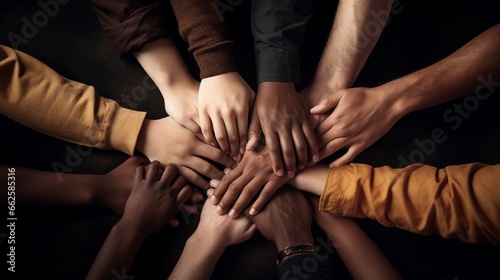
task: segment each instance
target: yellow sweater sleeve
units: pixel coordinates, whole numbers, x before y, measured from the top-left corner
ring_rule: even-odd
[[[95,91],[94,87],[66,79],[38,60],[24,53],[5,46],[0,45],[0,113],[17,122],[45,134],[73,143],[103,149],[117,149],[132,156],[137,138],[146,113],[122,108],[113,100],[102,97]]]
[[[364,164],[350,164],[340,168],[330,170],[324,191],[320,199],[320,210],[337,215],[374,219],[386,226],[393,226],[416,233],[427,235],[436,233],[445,238],[456,238],[469,243],[488,243],[500,245],[500,165],[489,165],[477,163],[451,166],[442,169],[420,164],[415,164],[399,169],[384,167],[375,168]]]

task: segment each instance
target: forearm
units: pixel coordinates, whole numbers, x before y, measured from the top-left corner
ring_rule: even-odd
[[[4,46],[0,46],[0,68],[1,78],[0,95],[2,99],[0,103],[0,112],[11,119],[35,130],[72,143],[104,149],[116,149],[132,155],[134,151],[135,142],[146,113],[122,108],[113,100],[102,97],[95,91],[94,87],[66,79],[38,60],[26,54]]]
[[[97,182],[98,175],[70,174],[59,174],[52,172],[42,171],[21,167],[5,165],[0,165],[0,180],[7,183],[8,169],[14,169],[15,177],[15,192],[17,200],[22,203],[40,205],[66,205],[79,206],[88,205],[93,201],[94,188]],[[8,193],[2,192],[2,197]]]
[[[344,263],[350,272],[353,279],[402,279],[402,277],[396,269],[374,243],[352,219],[348,218],[331,216],[331,219],[335,222],[329,227],[324,229],[328,235],[332,243],[336,245],[336,250]]]
[[[177,280],[190,279],[197,280],[210,279],[212,273],[217,263],[225,248],[220,246],[220,244],[215,244],[212,242],[208,242],[202,237],[195,232],[187,241],[183,251],[174,269],[168,279],[171,280]]]
[[[497,80],[500,76],[500,24],[497,24],[479,35],[452,54],[444,59],[430,66],[396,80],[383,85],[378,88],[383,93],[393,97],[393,99],[397,99],[396,103],[405,114],[414,111],[442,103],[453,99],[470,92],[476,91],[476,94],[483,94],[491,89],[482,87]],[[498,87],[498,82],[492,85]]]
[[[475,243],[489,242],[495,244],[500,244],[500,215],[498,209],[500,202],[500,190],[497,182],[500,171],[500,165],[474,164],[451,166],[441,169],[419,164],[411,165],[401,169],[394,169],[387,167],[374,168],[363,164],[351,164],[330,170],[324,192],[320,199],[320,210],[336,215],[353,217],[374,219],[386,226],[393,226],[416,233],[427,235],[435,233],[445,238],[457,238],[466,242]]]
[[[145,71],[158,87],[164,98],[170,93],[177,94],[181,94],[188,87],[193,87],[196,83],[185,63],[174,42],[171,39],[163,38],[147,44],[139,51],[134,53],[134,55]]]
[[[365,63],[367,59],[377,42],[388,18],[393,0],[376,0],[372,1],[358,0],[340,0],[338,6],[333,26],[318,66],[313,82],[313,86],[321,84],[331,89],[331,92],[335,92],[340,89],[351,87]]]
[[[141,245],[145,237],[144,235],[138,233],[133,224],[128,225],[120,220],[111,230],[100,250],[86,278],[90,280],[99,279],[109,279],[114,276],[113,271],[121,275],[128,272]]]
[[[329,170],[328,166],[326,166],[319,164],[317,164],[312,166],[308,167],[301,171],[292,179],[287,183],[290,185],[299,190],[308,192],[315,195],[320,196],[323,192],[324,188],[328,175]]]

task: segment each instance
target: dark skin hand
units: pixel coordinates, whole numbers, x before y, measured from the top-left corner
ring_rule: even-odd
[[[255,196],[257,197],[250,210],[250,214],[254,215],[258,213],[276,191],[290,179],[285,176],[279,177],[273,172],[270,160],[270,156],[268,150],[264,148],[259,151],[246,152],[243,157],[240,163],[220,180],[212,180],[210,183],[215,190],[210,198],[211,204],[218,204],[218,214],[224,214],[228,212],[230,217],[235,218],[251,203]]]
[[[296,91],[293,83],[273,82],[264,82],[259,84],[258,92],[249,129],[249,141],[246,147],[247,151],[253,151],[258,145],[261,131],[263,132],[266,144],[269,151],[274,173],[278,176],[282,176],[286,173],[289,178],[293,178],[295,176],[297,169],[301,170],[310,162],[316,162],[320,159],[315,135],[309,121],[309,112]]]
[[[245,211],[245,215],[255,224],[260,232],[268,239],[274,242],[278,251],[280,251],[290,246],[307,243],[313,244],[314,242],[311,231],[311,227],[313,216],[313,211],[310,203],[303,193],[288,186],[279,189],[261,212],[254,216]]]

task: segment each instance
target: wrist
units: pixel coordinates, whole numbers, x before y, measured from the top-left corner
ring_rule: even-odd
[[[283,91],[284,92],[296,91],[294,82],[289,82],[269,81],[265,81],[267,82],[263,82],[259,83],[258,87],[258,91],[260,92],[262,91],[266,92],[268,91],[279,92]]]
[[[125,240],[128,240],[135,243],[142,243],[149,233],[142,231],[139,221],[135,221],[131,219],[127,219],[124,215],[113,227],[111,232],[120,236]]]
[[[222,238],[217,239],[220,235],[213,232],[206,232],[202,233],[197,230],[187,239],[186,246],[190,246],[196,248],[203,248],[202,252],[203,251],[212,256],[220,256],[223,252],[227,246]]]
[[[301,244],[312,244],[314,243],[312,235],[310,232],[307,232],[302,229],[296,229],[298,230],[288,231],[283,234],[278,238],[276,238],[275,243],[278,252],[282,252],[285,248],[298,245]]]

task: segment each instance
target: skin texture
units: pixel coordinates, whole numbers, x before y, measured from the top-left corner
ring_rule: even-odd
[[[155,83],[160,91],[163,97],[167,114],[183,126],[194,133],[200,132],[198,106],[198,98],[199,82],[194,79],[186,65],[175,44],[171,39],[166,38],[162,38],[147,44],[139,51],[134,53],[134,55],[143,68]]]
[[[88,274],[86,279],[111,279],[113,270],[124,273],[128,272],[137,252],[145,238],[151,234],[160,230],[166,226],[181,206],[189,197],[192,189],[186,185],[186,178],[177,175],[177,168],[172,165],[167,165],[164,170],[159,162],[155,161],[144,167],[137,167],[135,174],[135,185],[127,201],[123,216],[117,224],[113,227],[101,248]]]
[[[179,168],[179,172],[195,185],[200,188],[206,189],[210,186],[204,176],[211,179],[219,179],[223,176],[223,172],[217,167],[212,162],[228,167],[234,167],[235,163],[231,158],[219,149],[205,142],[204,138],[200,133],[194,134],[169,117],[156,120],[145,120],[140,132],[136,146],[138,150],[144,154],[151,160],[159,160],[163,165],[170,164],[176,164]]]
[[[229,72],[215,76],[202,79],[199,90],[198,97],[199,116],[200,120],[201,130],[206,140],[214,146],[218,146],[236,161],[239,154],[244,152],[248,136],[248,126],[250,110],[255,98],[255,94],[242,77],[236,72]]]
[[[466,93],[475,91],[485,95],[488,89],[481,89],[489,83],[493,85],[500,75],[500,57],[499,53],[500,37],[500,25],[498,24],[480,34],[455,52],[434,64],[408,75],[374,88],[355,88],[340,90],[315,108],[310,109],[312,113],[322,113],[334,107],[333,112],[317,127],[316,131],[319,137],[318,141],[321,148],[320,154],[325,157],[343,148],[349,149],[345,155],[331,163],[330,167],[338,167],[351,161],[357,155],[376,141],[390,129],[396,121],[408,113],[446,102],[459,97]]]
[[[197,228],[191,237],[187,241],[181,256],[174,269],[168,279],[191,279],[196,280],[209,279],[216,264],[223,252],[228,246],[240,243],[249,239],[258,228],[248,218],[241,216],[236,219],[232,219],[227,215],[219,215],[215,205],[205,201],[201,214],[200,221]],[[210,189],[209,193],[214,190]]]
[[[285,176],[279,177],[272,171],[269,154],[265,148],[259,151],[246,152],[241,161],[234,170],[229,171],[221,180],[211,180],[210,185],[216,189],[210,197],[211,204],[218,205],[218,213],[223,214],[229,212],[229,217],[237,217],[251,202],[250,214],[255,215],[265,205],[276,191],[290,179]]]
[[[259,86],[253,114],[249,130],[249,141],[246,147],[247,151],[254,151],[259,142],[261,132],[263,133],[267,147],[269,151],[273,170],[277,176],[283,176],[285,173],[290,178],[294,177],[298,168],[299,170],[304,168],[308,162],[316,162],[318,159],[318,150],[316,140],[311,126],[309,122],[309,115],[294,87],[294,83],[268,82],[261,82]]]

